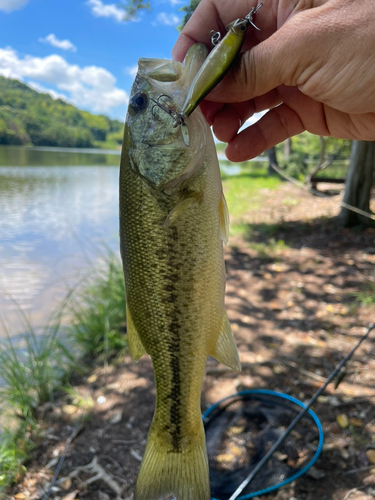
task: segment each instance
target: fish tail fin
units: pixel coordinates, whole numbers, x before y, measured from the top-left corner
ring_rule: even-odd
[[[170,444],[162,443],[160,439],[156,437],[151,427],[150,433],[136,486],[135,500],[160,500],[172,494],[175,500],[210,500],[210,489],[208,463],[203,425],[201,419],[197,423],[198,436],[194,443],[180,451],[172,451]]]

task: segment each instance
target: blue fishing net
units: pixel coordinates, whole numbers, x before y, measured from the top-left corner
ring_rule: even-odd
[[[250,473],[281,435],[285,432],[289,425],[305,406],[299,401],[287,395],[265,390],[247,390],[223,399],[208,409],[203,416],[208,451],[212,499],[227,500]],[[272,491],[294,480],[304,474],[318,458],[323,444],[323,432],[318,417],[310,409],[260,470],[238,498],[243,500]]]

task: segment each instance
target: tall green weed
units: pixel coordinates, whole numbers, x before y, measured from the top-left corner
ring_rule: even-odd
[[[68,308],[71,319],[71,334],[73,341],[81,350],[83,355],[87,357],[110,357],[125,349],[127,345],[125,334],[126,307],[125,302],[125,286],[121,260],[115,253],[107,249],[100,257],[99,265],[93,266],[92,271],[83,284],[73,295]]]

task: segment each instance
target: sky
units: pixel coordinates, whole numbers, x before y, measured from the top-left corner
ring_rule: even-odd
[[[129,92],[134,79],[138,57],[165,58],[170,59],[172,48],[178,36],[177,27],[181,22],[184,13],[179,10],[189,1],[185,0],[150,0],[152,11],[142,11],[137,21],[123,22],[123,11],[119,6],[122,0],[0,0],[0,75],[21,80],[36,90],[48,93],[55,98],[59,97],[81,108],[96,114],[103,114],[124,121]]]

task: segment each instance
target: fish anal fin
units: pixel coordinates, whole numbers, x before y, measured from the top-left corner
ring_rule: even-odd
[[[224,314],[221,331],[217,341],[213,349],[209,354],[221,363],[230,368],[237,371],[241,371],[241,365],[236,344],[232,333],[230,324],[226,312]]]
[[[208,465],[205,442],[205,438],[202,421],[199,415],[196,426],[198,438],[185,449],[173,451],[168,443],[157,437],[157,432],[153,432],[152,425],[135,490],[135,500],[161,500],[171,495],[177,500],[211,500]]]
[[[226,245],[227,245],[229,237],[229,214],[227,204],[223,193],[222,191],[219,203],[219,218],[220,236],[225,246]]]
[[[128,304],[126,307],[127,327],[128,345],[131,358],[135,361],[139,361],[139,360],[146,352],[138,333],[134,325],[129,309]]]

